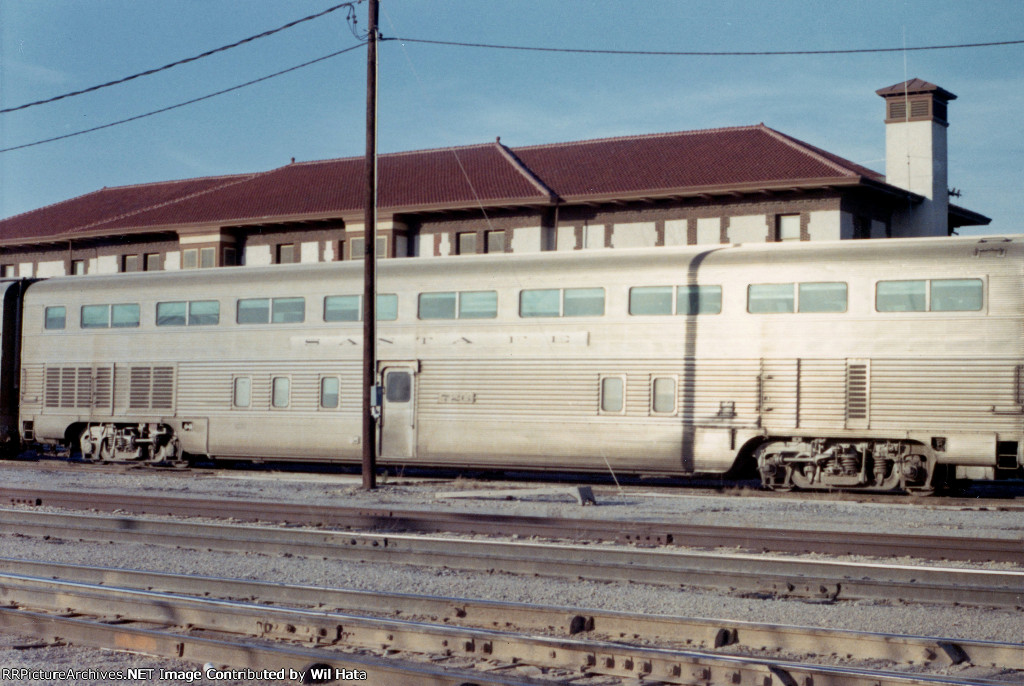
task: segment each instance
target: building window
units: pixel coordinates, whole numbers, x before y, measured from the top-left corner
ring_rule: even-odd
[[[505,231],[488,231],[486,234],[486,253],[501,253],[505,252]]]
[[[147,271],[160,271],[162,268],[162,261],[160,253],[146,253],[144,260],[144,269]]]
[[[222,255],[222,266],[237,266],[237,252],[236,248],[230,247],[224,247]]]
[[[72,260],[71,265],[71,275],[86,275],[86,262],[83,260]]]
[[[200,255],[199,264],[200,268],[211,268],[216,267],[216,255],[217,249],[214,247],[208,247],[200,249]]]
[[[477,237],[475,232],[467,232],[457,234],[457,255],[465,255],[476,254]]]
[[[17,276],[17,269],[16,265],[3,265],[0,268],[0,275],[4,278],[13,278]]]
[[[296,262],[296,253],[294,244],[282,244],[277,246],[276,263],[279,264],[291,264]]]
[[[776,240],[781,242],[784,241],[797,241],[801,240],[800,220],[800,215],[795,214],[791,215],[778,215],[776,221]]]
[[[871,236],[871,219],[865,216],[855,215],[853,218],[853,239],[869,239]]]
[[[350,259],[362,259],[365,255],[365,239],[361,237],[350,239]],[[387,240],[386,236],[378,236],[376,240],[376,256],[379,258],[387,256]]]
[[[123,255],[122,260],[121,271],[126,273],[129,272],[135,272],[140,271],[140,255]]]
[[[194,248],[192,249],[186,249],[182,251],[182,269],[196,269],[199,265],[199,250]]]

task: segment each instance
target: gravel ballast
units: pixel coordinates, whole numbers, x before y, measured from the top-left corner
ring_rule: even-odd
[[[909,605],[896,601],[807,601],[762,597],[744,597],[696,589],[518,577],[512,575],[329,560],[316,557],[293,557],[184,550],[137,544],[102,544],[62,540],[57,532],[48,540],[9,535],[0,536],[0,556],[58,562],[322,586],[510,601],[562,606],[827,627],[854,630],[984,640],[1024,642],[1024,615],[1015,611],[972,607]],[[420,510],[430,508],[462,512],[633,519],[673,519],[700,524],[777,527],[786,522],[796,528],[999,537],[1024,542],[1024,517],[1021,513],[944,507],[938,498],[924,506],[895,498],[892,503],[804,501],[797,497],[746,498],[687,491],[645,493],[642,486],[619,491],[612,487],[597,488],[597,506],[582,507],[558,492],[515,500],[493,499],[437,500],[435,494],[480,486],[473,481],[391,479],[373,493],[358,488],[358,476],[345,475],[201,470],[187,474],[142,470],[121,474],[90,472],[89,467],[17,469],[17,465],[0,465],[6,487],[38,488],[294,502]],[[6,666],[56,649],[14,651],[0,646],[0,661]],[[479,489],[509,489],[515,484],[491,482]],[[1004,562],[991,568],[1015,569]],[[543,488],[543,484],[531,483],[529,489]]]

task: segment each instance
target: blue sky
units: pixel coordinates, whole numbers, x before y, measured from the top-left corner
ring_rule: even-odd
[[[380,45],[379,150],[387,152],[480,143],[499,137],[509,146],[762,123],[870,167],[884,172],[883,101],[873,91],[917,76],[957,94],[949,112],[950,184],[963,192],[956,203],[994,218],[991,227],[962,233],[1024,232],[1024,46],[823,56],[687,57],[561,54],[440,46],[390,40]],[[1019,0],[777,0],[648,0],[642,3],[619,0],[381,0],[381,30],[384,36],[531,46],[627,50],[706,51],[836,50],[1024,40],[1024,3]],[[360,49],[295,72],[190,106],[74,138],[0,154],[0,218],[110,186],[272,169],[291,161],[363,155],[365,145],[365,49]],[[0,107],[11,107],[106,82],[216,48],[335,5],[333,0],[3,0],[0,4]],[[0,148],[12,147],[141,114],[224,89],[351,46],[357,42],[339,11],[212,57],[81,96],[0,116]],[[366,28],[366,3],[356,7],[360,31]]]

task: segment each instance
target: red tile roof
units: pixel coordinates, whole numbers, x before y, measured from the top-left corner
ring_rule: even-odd
[[[512,148],[496,143],[381,155],[379,159],[378,204],[383,213],[483,206],[531,206],[551,204],[556,197],[568,202],[607,198],[662,197],[718,190],[810,186],[826,183],[885,183],[882,175],[766,127],[766,125],[636,136]],[[259,173],[108,188],[0,221],[0,243],[69,239],[75,236],[167,230],[192,225],[232,225],[314,218],[361,216],[364,199],[363,157],[298,163]]]
[[[515,154],[565,200],[580,199],[590,196],[634,195],[757,185],[768,187],[815,180],[843,178],[853,181],[866,177],[881,181],[884,177],[870,170],[779,133],[763,125],[746,127],[639,136],[545,145],[513,149]]]
[[[116,218],[128,218],[143,211],[209,192],[254,177],[249,175],[210,177],[106,188],[75,198],[11,217],[0,221],[0,241],[9,241],[22,239],[51,239],[87,229],[92,226],[107,223]]]

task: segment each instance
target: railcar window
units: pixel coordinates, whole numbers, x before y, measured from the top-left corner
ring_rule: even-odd
[[[215,325],[219,324],[219,301],[190,301],[188,306],[189,310],[188,315],[188,325],[195,326]]]
[[[497,314],[497,291],[478,291],[474,292],[459,292],[458,318],[475,319],[495,318]]]
[[[675,378],[669,377],[659,377],[653,379],[652,390],[652,409],[654,413],[663,414],[670,414],[675,412],[676,392],[676,382]]]
[[[676,313],[682,315],[715,314],[720,314],[722,307],[722,287],[715,285],[688,285],[677,287],[677,298]]]
[[[616,376],[610,376],[601,378],[601,389],[600,408],[602,412],[609,413],[618,413],[623,411],[624,395],[624,383],[623,378]]]
[[[346,295],[344,296],[325,296],[324,301],[324,322],[354,322],[362,320],[362,296],[356,295]],[[397,319],[398,311],[398,296],[394,294],[378,294],[376,313],[378,321],[393,321]]]
[[[299,323],[304,322],[305,316],[305,300],[301,297],[290,297],[288,298],[276,298],[272,300],[272,323]]]
[[[258,299],[241,299],[237,301],[237,315],[236,320],[238,324],[252,324],[269,323],[270,319],[270,300],[265,298]]]
[[[419,318],[424,320],[443,319],[454,319],[456,316],[456,303],[457,297],[455,292],[439,292],[437,293],[423,293],[419,294],[419,303],[418,314]]]
[[[408,372],[402,371],[389,371],[387,375],[385,383],[385,396],[388,403],[402,403],[409,402],[411,398],[411,376]]]
[[[397,294],[378,294],[376,301],[376,317],[378,321],[395,321],[398,317],[398,298]]]
[[[927,285],[926,280],[909,280],[907,281],[879,281],[876,287],[876,310],[880,312],[899,312],[926,311]]]
[[[671,286],[657,286],[655,287],[634,287],[630,289],[629,311],[630,315],[670,315],[673,311],[673,290]]]
[[[340,391],[340,383],[338,377],[322,377],[320,383],[320,407],[324,409],[335,409],[339,407]]]
[[[604,315],[605,299],[605,292],[603,288],[572,288],[568,289],[529,289],[520,292],[520,317],[599,316]]]
[[[419,318],[424,320],[437,319],[471,319],[494,318],[497,314],[497,291],[464,291],[455,292],[421,293],[419,297]],[[397,296],[395,296],[395,315],[397,315]]]
[[[50,330],[64,329],[66,325],[66,306],[51,306],[44,309],[44,328]]]
[[[290,399],[290,377],[274,377],[272,381],[272,406],[275,408],[288,408]]]
[[[361,296],[355,295],[350,295],[346,296],[326,296],[324,299],[324,322],[355,322],[361,320],[361,314],[360,310]]]
[[[520,294],[520,317],[556,317],[560,315],[560,291],[556,289],[534,289],[532,290],[522,290]]]
[[[815,283],[811,282],[798,284],[798,311],[804,313],[814,313],[847,312],[847,284],[840,282],[829,282]]]
[[[233,384],[233,397],[232,402],[234,407],[243,408],[250,407],[251,401],[251,377],[235,377]]]
[[[753,284],[748,287],[748,312],[757,314],[762,313],[794,313],[795,300],[793,283],[785,284]]]
[[[116,304],[111,306],[111,326],[117,328],[123,328],[138,327],[140,324],[140,306],[137,304]]]
[[[105,328],[109,327],[109,305],[86,305],[81,307],[81,328]]]
[[[563,303],[563,316],[602,316],[604,313],[605,293],[603,288],[574,288],[564,290]]]
[[[187,302],[165,302],[156,304],[156,326],[184,326],[187,322]]]
[[[981,279],[945,279],[930,281],[930,311],[978,311],[982,309],[983,303],[983,284]]]
[[[219,301],[184,301],[180,302],[171,302],[157,303],[156,310],[156,326],[190,326],[215,325],[219,323]]]

